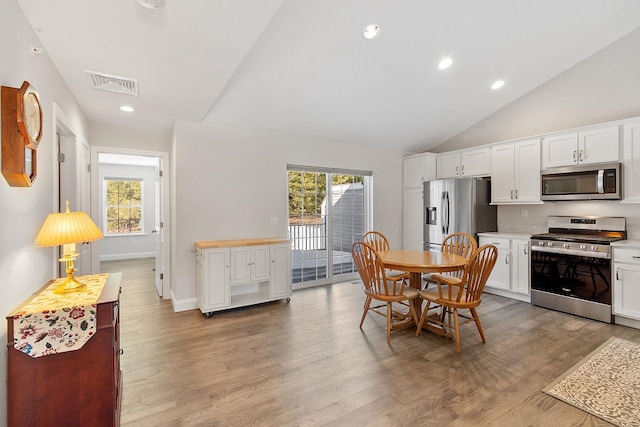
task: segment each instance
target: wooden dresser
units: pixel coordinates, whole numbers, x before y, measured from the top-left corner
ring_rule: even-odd
[[[14,348],[14,323],[26,305],[49,287],[50,282],[7,316],[7,345],[8,349],[7,400],[9,426],[119,426],[120,420],[121,388],[119,318],[119,301],[121,273],[110,273],[97,300],[94,319],[95,332],[80,349],[35,357]]]

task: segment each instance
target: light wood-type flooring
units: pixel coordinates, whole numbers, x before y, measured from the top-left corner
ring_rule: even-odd
[[[170,301],[158,299],[153,282],[153,261],[103,262],[103,271],[123,271],[121,306],[121,332],[123,384],[122,426],[501,426],[605,426],[609,424],[542,393],[541,389],[613,335],[640,343],[640,330],[597,322],[533,306],[507,298],[486,295],[478,309],[488,341],[483,345],[473,324],[462,326],[462,356],[457,356],[455,342],[425,332],[417,338],[412,330],[392,332],[391,346],[386,345],[383,317],[368,315],[362,330],[358,329],[364,297],[358,281],[295,291],[290,303],[282,301],[217,313],[208,319],[197,310],[174,313]]]

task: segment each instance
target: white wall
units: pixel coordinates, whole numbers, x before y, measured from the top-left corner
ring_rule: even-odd
[[[543,85],[472,127],[430,151],[440,152],[515,139],[557,131],[640,116],[640,54],[640,29],[630,34]],[[626,217],[629,238],[640,239],[640,205],[601,201],[597,202],[546,202],[542,205],[498,206],[498,230],[505,232],[541,232],[546,230],[548,215],[597,215]],[[527,217],[521,216],[524,208],[527,212]]]
[[[0,0],[0,85],[18,87],[26,79],[38,90],[43,108],[43,135],[37,151],[38,174],[33,186],[29,188],[10,188],[4,179],[0,176],[0,276],[2,280],[0,286],[0,312],[3,318],[34,292],[55,276],[58,263],[53,248],[35,248],[33,243],[38,232],[47,215],[53,211],[54,201],[57,196],[57,184],[53,181],[55,124],[52,119],[52,106],[54,102],[60,107],[76,133],[82,138],[88,139],[88,121],[46,54],[35,56],[30,54],[30,42],[39,45],[37,34],[32,30],[15,0]],[[4,344],[7,340],[6,325],[4,320],[0,329],[0,340],[3,344],[0,352],[0,426],[6,426],[6,396],[7,348]]]
[[[498,206],[498,231],[518,233],[535,233],[546,232],[547,226],[548,215],[563,215],[567,216],[580,215],[626,217],[627,234],[629,239],[640,240],[640,204],[626,204],[615,201],[566,201],[564,202],[546,202],[542,205]],[[527,216],[523,218],[523,209]]]
[[[640,116],[640,29],[633,32],[507,106],[468,129],[429,151],[440,152],[509,140],[594,124]],[[502,90],[509,90],[507,83]]]
[[[155,227],[155,187],[156,169],[152,167],[108,164],[102,163],[99,166],[98,198],[102,207],[104,203],[104,188],[103,183],[105,178],[112,179],[142,179],[143,185],[143,230],[141,234],[113,236],[106,235],[99,243],[100,261],[138,258],[155,256],[155,235],[151,233]],[[102,209],[98,214],[100,227],[104,231],[104,213]]]
[[[135,115],[131,115],[132,127],[116,126],[95,121],[91,121],[90,137],[91,145],[99,147],[109,147],[125,149],[131,149],[164,152],[170,152],[172,135],[164,132],[153,129],[140,129],[135,126]]]
[[[321,166],[373,171],[373,226],[386,234],[392,246],[399,247],[402,240],[402,153],[389,150],[376,150],[363,146],[333,141],[317,141],[286,135],[246,131],[211,125],[180,122],[175,126],[175,140],[172,151],[174,186],[172,190],[174,210],[173,223],[175,227],[172,255],[172,290],[175,309],[195,308],[195,258],[191,252],[195,241],[256,237],[287,237],[287,164]],[[270,225],[271,216],[278,218],[278,226]]]

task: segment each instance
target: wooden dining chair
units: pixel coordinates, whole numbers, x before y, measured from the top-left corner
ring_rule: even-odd
[[[483,343],[486,342],[479,317],[476,308],[481,304],[481,297],[484,287],[497,259],[498,251],[494,245],[488,244],[477,249],[472,255],[470,261],[466,266],[461,277],[441,274],[431,275],[437,286],[420,291],[419,295],[426,303],[421,315],[417,328],[416,335],[420,335],[423,325],[427,322],[449,333],[453,332],[457,345],[457,352],[461,355],[460,328],[460,316],[464,319],[463,323],[475,322]],[[442,312],[429,315],[428,311],[435,307],[440,307]],[[469,310],[471,315],[461,314],[459,310]]]
[[[418,290],[404,285],[403,281],[390,281],[386,275],[386,270],[378,253],[370,244],[363,242],[354,242],[351,248],[351,252],[353,259],[363,283],[366,298],[360,324],[360,329],[369,311],[379,314],[386,317],[387,344],[390,344],[390,333],[395,322],[406,321],[411,318],[417,325],[418,319],[418,314],[413,302],[418,296]],[[409,311],[399,312],[393,308],[394,303],[407,307]],[[372,306],[372,300],[378,301],[382,304]]]
[[[461,232],[458,232],[447,235],[443,240],[441,246],[441,252],[462,256],[469,260],[478,247],[475,238],[469,234]],[[435,283],[435,281],[431,279],[432,274],[423,274],[424,288],[428,287],[430,283]],[[461,277],[464,270],[457,270],[445,274],[457,277]]]
[[[388,240],[384,234],[378,231],[369,231],[362,236],[362,241],[370,245],[375,250],[378,252],[386,251],[390,250],[390,246]],[[403,285],[408,285],[410,280],[410,274],[406,272],[396,271],[387,269],[386,271],[387,279],[396,282],[402,282]]]

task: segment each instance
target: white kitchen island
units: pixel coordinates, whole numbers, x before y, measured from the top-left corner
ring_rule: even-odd
[[[196,264],[196,296],[198,307],[208,317],[217,311],[246,306],[281,299],[290,300],[292,290],[291,267],[291,244],[289,240],[278,238],[257,238],[249,239],[205,241],[195,242]]]

